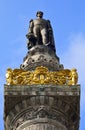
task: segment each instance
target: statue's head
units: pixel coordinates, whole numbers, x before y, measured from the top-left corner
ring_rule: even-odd
[[[36,16],[42,18],[43,16],[43,12],[41,11],[37,11]]]

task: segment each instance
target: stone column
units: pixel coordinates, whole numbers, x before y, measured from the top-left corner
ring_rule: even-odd
[[[4,117],[5,123],[5,130],[79,130],[79,122],[80,116],[79,118],[80,113],[79,109],[80,95],[80,86],[78,85],[70,85],[72,86],[64,85],[40,85],[5,85],[5,119]]]

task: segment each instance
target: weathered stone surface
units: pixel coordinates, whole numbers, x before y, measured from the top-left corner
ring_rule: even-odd
[[[43,130],[47,130],[49,127],[49,130],[78,130],[79,126],[79,114],[80,90],[80,86],[78,85],[68,86],[64,85],[62,86],[54,85],[56,86],[50,85],[35,85],[21,86],[5,85],[5,114],[6,130],[38,130],[36,129]]]
[[[29,52],[24,59],[23,64],[21,64],[20,68],[24,70],[31,70],[31,71],[36,69],[36,67],[42,66],[46,67],[50,70],[52,71],[61,70],[63,69],[63,65],[61,63],[60,65],[59,57],[57,57],[53,50],[50,48],[44,45],[37,45],[31,49],[30,50]]]

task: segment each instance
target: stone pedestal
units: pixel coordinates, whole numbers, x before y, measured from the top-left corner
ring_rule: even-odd
[[[79,130],[79,122],[80,116],[79,118],[80,113],[80,109],[79,111],[80,105],[80,86],[78,85],[70,85],[72,86],[64,85],[61,86],[59,85],[21,85],[5,85],[4,95],[5,95],[5,113],[4,117],[5,123],[5,130]]]
[[[64,69],[63,65],[61,63],[60,65],[60,60],[58,56],[56,54],[52,49],[52,48],[49,47],[44,45],[37,45],[33,47],[31,48],[33,49],[30,49],[26,56],[25,56],[23,60],[23,64],[20,65],[20,68],[23,70],[27,70],[28,72],[28,70],[32,71],[36,69],[36,67],[42,66],[46,67],[51,71],[55,71]]]

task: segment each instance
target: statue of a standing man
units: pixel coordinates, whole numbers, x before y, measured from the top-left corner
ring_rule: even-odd
[[[38,17],[36,19],[32,20],[30,20],[29,31],[28,29],[28,34],[26,35],[29,40],[28,47],[28,49],[30,45],[31,47],[37,44],[38,45],[44,45],[42,44],[47,45],[51,44],[54,48],[54,41],[52,28],[50,24],[50,21],[48,20],[43,19],[43,12],[39,11],[38,11],[36,15]]]

